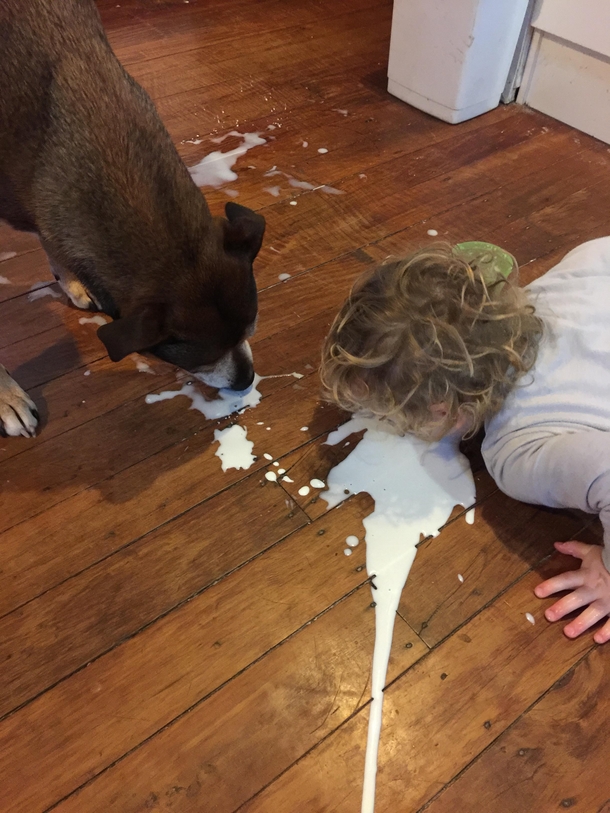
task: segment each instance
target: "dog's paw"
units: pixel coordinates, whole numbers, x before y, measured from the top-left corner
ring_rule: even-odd
[[[4,367],[0,366],[0,433],[3,437],[12,436],[34,437],[39,420],[39,416],[35,404],[11,377]]]
[[[59,282],[62,289],[76,308],[85,310],[97,311],[96,305],[82,284],[76,279],[63,280],[59,277]]]

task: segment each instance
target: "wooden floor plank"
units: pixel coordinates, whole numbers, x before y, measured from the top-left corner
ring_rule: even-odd
[[[413,667],[386,690],[378,776],[377,812],[382,813],[395,810],[416,811],[445,785],[592,647],[588,637],[567,641],[558,626],[546,624],[531,592],[540,577],[533,572]],[[359,713],[243,808],[244,813],[267,813],[272,810],[289,810],[293,813],[310,813],[331,810],[341,813],[356,813],[360,807],[367,720],[367,713]],[[533,626],[524,619],[526,611],[533,612],[539,621]]]
[[[186,811],[212,810],[216,813],[231,813],[367,702],[371,652],[374,642],[374,621],[368,586],[355,592],[237,677],[166,730],[157,735],[57,809],[63,813],[86,810],[91,813],[120,809],[122,813],[136,813],[155,800],[159,809],[170,809],[176,796],[180,797],[179,809]],[[404,622],[397,619],[388,674],[391,680],[427,653],[427,648]]]
[[[374,506],[365,494],[328,513],[316,490],[301,498],[297,487],[328,472],[354,445],[330,448],[323,441],[345,415],[320,403],[317,369],[322,338],[355,278],[391,253],[405,253],[428,243],[430,228],[449,241],[487,239],[508,247],[522,264],[522,282],[535,279],[577,243],[606,233],[610,174],[608,147],[542,115],[511,104],[457,126],[437,121],[386,93],[391,0],[299,0],[97,0],[116,53],[151,93],[182,158],[190,166],[213,150],[228,150],[241,142],[227,133],[261,131],[268,142],[238,159],[237,201],[264,213],[268,232],[255,268],[260,295],[259,325],[252,343],[258,373],[305,375],[261,381],[262,404],[239,416],[258,457],[250,471],[221,472],[213,436],[215,427],[182,399],[146,406],[145,393],[181,387],[173,367],[152,362],[155,376],[137,372],[135,357],[113,366],[84,314],[53,298],[27,299],[31,285],[51,278],[36,238],[1,228],[0,263],[0,359],[33,394],[44,419],[38,439],[0,440],[0,709],[19,709],[0,722],[0,810],[15,813],[42,813],[57,802],[64,813],[165,811],[169,813],[233,813],[235,808],[286,813],[359,810],[373,624],[362,544],[348,560],[342,544]],[[504,810],[599,809],[609,792],[586,783],[587,768],[602,772],[607,749],[595,715],[603,705],[602,653],[591,653],[567,683],[548,689],[587,652],[591,640],[569,641],[542,619],[543,606],[530,592],[541,576],[568,563],[556,557],[544,562],[554,540],[572,535],[600,543],[600,526],[573,512],[561,514],[514,503],[496,491],[472,446],[478,503],[473,527],[456,508],[439,537],[421,544],[398,615],[383,734],[377,810],[414,812],[436,796],[431,808]],[[274,166],[298,180],[337,188],[342,196],[290,186],[287,176],[264,176]],[[293,483],[269,484],[263,474],[274,467],[263,452],[288,469]],[[213,214],[223,213],[228,190],[204,190]]]
[[[471,799],[477,799],[481,807],[490,813],[520,813],[529,809],[547,813],[565,809],[594,813],[607,813],[610,805],[610,779],[606,768],[610,752],[606,737],[607,711],[610,700],[610,688],[607,680],[609,651],[605,648],[596,648],[552,687],[550,691],[504,734],[455,782],[426,809],[430,813],[471,813]]]
[[[36,804],[30,799],[30,811],[43,809],[39,796],[44,793],[47,806],[65,791],[64,765],[69,782],[74,782],[76,770],[79,784],[146,739],[354,589],[366,583],[363,567],[364,550],[358,551],[348,562],[342,554],[345,524],[357,527],[360,522],[360,506],[354,501],[317,522],[305,527],[168,615],[41,696],[38,700],[0,722],[0,759],[11,759],[17,732],[32,754],[49,754],[55,760],[60,745],[61,757],[54,771],[53,783],[49,774],[44,783],[34,781],[37,771],[25,776],[31,764],[23,761],[20,773],[2,770],[2,775],[11,779],[0,787],[1,810],[21,813],[25,798],[34,793]],[[55,737],[56,726],[47,724],[49,714],[59,721],[69,708],[71,738]],[[282,506],[285,495],[278,485],[263,480],[265,487]],[[120,617],[121,607],[111,601],[107,612],[113,617]],[[103,634],[104,617],[98,613],[99,632]],[[49,635],[44,626],[37,627],[40,634]],[[246,540],[250,535],[250,524],[243,535]],[[21,679],[32,683],[26,672]],[[85,591],[79,600],[88,602]],[[95,604],[90,610],[95,621]]]

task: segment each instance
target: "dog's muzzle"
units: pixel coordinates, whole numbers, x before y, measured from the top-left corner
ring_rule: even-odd
[[[212,368],[201,368],[194,372],[195,377],[212,387],[240,391],[248,390],[254,381],[254,370],[252,353],[249,342],[245,341],[228,353]]]

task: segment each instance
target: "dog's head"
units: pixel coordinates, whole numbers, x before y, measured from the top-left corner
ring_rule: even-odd
[[[197,261],[190,268],[182,269],[171,283],[171,289],[153,297],[147,292],[144,301],[135,300],[127,313],[99,328],[98,335],[114,362],[133,352],[147,351],[186,370],[212,386],[243,390],[250,386],[254,377],[252,354],[247,340],[254,331],[257,313],[257,294],[252,264],[261,247],[265,226],[264,218],[247,208],[229,201],[225,208],[227,220],[218,219],[214,225],[215,239],[209,240]]]

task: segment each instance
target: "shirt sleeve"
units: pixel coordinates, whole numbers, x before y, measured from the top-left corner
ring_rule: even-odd
[[[560,433],[523,441],[517,432],[514,438],[505,443],[495,455],[491,449],[484,453],[485,463],[500,489],[513,498],[526,502],[557,508],[574,508],[599,515],[604,531],[603,562],[610,572],[610,432],[591,429],[580,431]]]

